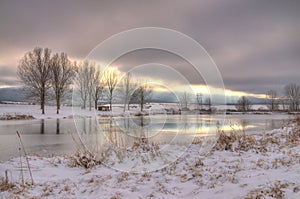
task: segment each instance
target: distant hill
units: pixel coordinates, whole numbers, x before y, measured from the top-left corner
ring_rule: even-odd
[[[22,89],[18,88],[3,88],[1,89],[0,90],[0,101],[6,101],[19,102],[23,102],[28,101],[23,94],[23,93]]]

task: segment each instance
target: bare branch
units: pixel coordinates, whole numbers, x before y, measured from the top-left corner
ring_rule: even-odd
[[[51,71],[50,67],[51,63],[51,50],[47,48],[36,47],[31,51],[25,54],[23,58],[21,59],[18,67],[17,74],[24,84],[28,91],[27,96],[35,99],[39,101],[41,105],[42,113],[43,115],[45,112],[45,103],[47,92],[51,85]]]

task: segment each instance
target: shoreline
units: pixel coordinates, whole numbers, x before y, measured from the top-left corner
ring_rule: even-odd
[[[56,106],[46,106],[45,109],[46,114],[41,114],[40,110],[38,105],[0,104],[0,121],[11,120],[36,119],[58,119],[73,118],[74,116],[87,117],[96,117],[125,116],[137,116],[153,114],[154,115],[162,114],[173,115],[179,115],[181,114],[177,107],[173,104],[167,106],[162,109],[161,104],[151,104],[152,107],[150,109],[146,109],[144,112],[140,112],[139,108],[133,108],[129,111],[123,112],[121,105],[114,107],[113,111],[102,111],[83,109],[79,107],[66,106],[62,106],[59,114],[56,114]],[[213,113],[212,115],[228,115],[272,115],[276,114],[289,115],[300,115],[300,112],[291,113],[285,112],[272,112],[255,110],[244,113],[235,111],[230,111],[224,112],[224,111]],[[209,111],[200,113],[195,110],[192,110],[187,113],[198,115],[210,115]]]

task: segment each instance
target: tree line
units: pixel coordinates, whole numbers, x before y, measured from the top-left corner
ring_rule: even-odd
[[[266,100],[268,108],[271,111],[276,111],[280,110],[287,111],[299,111],[300,109],[300,85],[299,85],[295,83],[290,83],[284,87],[284,94],[283,96],[279,96],[276,91],[277,90],[269,90],[266,94]],[[281,105],[281,109],[280,107]]]
[[[93,108],[97,109],[98,103],[100,99],[107,100],[111,111],[113,107],[112,104],[114,100],[118,100],[123,103],[123,111],[129,110],[131,103],[140,104],[140,110],[143,111],[145,103],[151,99],[152,90],[147,81],[139,81],[135,79],[131,73],[122,74],[115,68],[110,68],[104,71],[100,71],[100,66],[95,62],[87,60],[81,62],[71,61],[68,57],[66,53],[54,53],[48,48],[35,47],[32,51],[26,53],[20,60],[17,73],[24,85],[26,95],[40,103],[42,114],[45,114],[45,102],[50,99],[55,99],[56,107],[56,113],[59,114],[61,102],[71,91],[71,86],[73,86],[78,94],[82,108],[92,110]],[[276,111],[280,110],[287,111],[300,111],[300,86],[294,83],[284,86],[284,96],[278,96],[276,90],[269,90],[266,94],[266,102],[267,106],[270,111]],[[251,110],[251,102],[247,97],[243,96],[237,100],[236,107],[238,111],[246,112]],[[206,98],[200,93],[198,93],[195,100],[199,110],[203,109],[202,106],[207,106],[209,111],[212,110],[210,97]],[[187,110],[190,99],[189,93],[184,92],[179,100],[182,110]]]
[[[287,111],[296,112],[300,110],[300,87],[299,85],[294,83],[289,83],[291,84],[287,84],[284,88],[284,95],[280,97],[277,93],[277,91],[272,89],[266,92],[265,99],[266,104],[268,109],[273,112],[274,111]],[[243,96],[238,99],[238,100],[236,104],[236,107],[238,111],[246,112],[250,110],[251,110],[251,103],[250,101],[247,97]]]
[[[284,96],[279,96],[275,90],[270,90],[266,92],[265,99],[265,103],[269,111],[286,111],[295,112],[300,111],[300,85],[293,83],[289,83],[284,88]],[[202,93],[197,93],[194,101],[199,111],[209,112],[213,111],[210,97],[206,97],[206,99]],[[249,98],[245,96],[242,96],[237,99],[235,106],[236,110],[242,112],[247,112],[252,110],[252,104]],[[180,96],[180,105],[182,110],[189,110],[188,104],[192,101],[189,93],[185,92]]]
[[[69,59],[66,53],[54,53],[48,48],[35,47],[32,51],[26,53],[21,59],[19,63],[17,72],[18,76],[23,83],[26,96],[35,100],[40,103],[42,114],[45,114],[45,102],[50,99],[54,98],[56,103],[56,113],[59,114],[62,99],[71,91],[71,86],[74,86],[75,90],[79,93],[81,106],[84,109],[89,108],[90,111],[93,108],[97,109],[99,99],[101,98],[109,101],[110,111],[113,107],[112,104],[114,99],[118,98],[118,100],[123,102],[124,106],[124,111],[130,108],[129,103],[136,103],[140,104],[140,110],[143,111],[144,105],[151,97],[152,90],[147,81],[140,81],[134,80],[132,73],[127,73],[121,77],[121,75],[117,69],[113,68],[103,71],[100,70],[100,66],[92,61],[76,62]]]

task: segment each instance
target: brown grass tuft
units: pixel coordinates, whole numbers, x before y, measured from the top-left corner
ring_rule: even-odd
[[[248,199],[266,198],[270,198],[269,197],[273,198],[280,199],[284,198],[284,192],[282,189],[286,188],[289,185],[287,184],[282,184],[279,182],[274,182],[276,183],[272,184],[265,188],[256,189],[249,192],[245,198]]]
[[[14,184],[10,183],[8,179],[7,170],[5,172],[5,177],[0,177],[0,192],[8,191],[12,189],[14,186]]]
[[[226,133],[223,131],[218,131],[218,139],[214,149],[219,150],[241,151],[247,151],[254,148],[257,148],[257,142],[254,137],[255,136],[243,134],[241,135],[237,134],[234,132]]]
[[[91,168],[98,164],[100,164],[100,162],[96,160],[95,155],[88,151],[87,150],[83,151],[77,150],[76,153],[71,156],[70,156],[69,160],[69,164],[67,164],[71,167],[75,167],[79,166],[83,167],[87,169]]]
[[[35,119],[32,115],[22,114],[18,114],[14,113],[16,114],[4,113],[6,114],[0,115],[0,120],[28,120]]]

